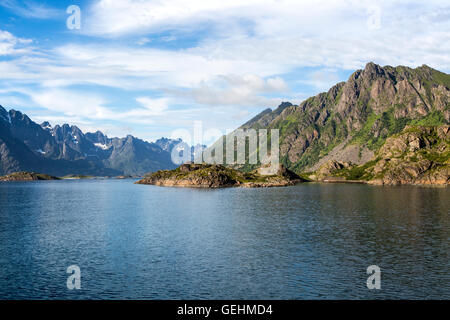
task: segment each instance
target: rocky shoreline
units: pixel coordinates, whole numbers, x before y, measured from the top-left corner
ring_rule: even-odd
[[[257,188],[290,186],[305,181],[294,173],[281,166],[276,175],[260,175],[257,170],[250,172],[243,172],[220,165],[198,164],[186,163],[174,170],[163,170],[152,173],[135,183],[137,184],[145,184],[161,186],[193,187],[202,188],[242,187],[253,188]]]
[[[13,173],[3,176],[0,177],[0,181],[6,181],[4,182],[13,181],[29,181],[50,180],[60,180],[60,178],[44,174],[36,173],[32,172],[28,172],[22,171],[24,172],[17,172]]]

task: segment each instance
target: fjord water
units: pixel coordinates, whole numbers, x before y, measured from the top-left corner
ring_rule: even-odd
[[[57,181],[0,183],[0,298],[5,299],[312,299],[410,299],[450,298],[449,267],[450,233],[450,192],[449,188],[397,187],[381,187],[345,184],[304,184],[283,188],[256,189],[234,188],[211,190],[134,185],[132,180],[81,180],[77,181]],[[66,267],[76,264],[81,268],[81,290],[68,291]],[[368,290],[366,269],[370,264],[381,267],[381,290]]]

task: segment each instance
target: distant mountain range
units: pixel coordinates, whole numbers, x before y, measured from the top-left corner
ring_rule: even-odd
[[[59,176],[75,174],[107,176],[126,175],[141,176],[147,173],[163,169],[172,169],[177,166],[171,161],[171,150],[182,141],[163,138],[158,140],[154,143],[147,142],[130,135],[124,138],[110,138],[99,131],[92,133],[83,133],[78,127],[65,124],[61,126],[57,125],[53,127],[47,122],[40,124],[33,122],[27,115],[15,110],[7,111],[0,105],[0,175],[21,171],[27,171],[44,172],[48,174]]]

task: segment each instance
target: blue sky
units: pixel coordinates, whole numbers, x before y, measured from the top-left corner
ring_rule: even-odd
[[[102,130],[110,136],[123,136],[130,134],[151,141],[163,136],[171,137],[175,130],[193,128],[193,121],[202,121],[204,129],[226,130],[235,128],[268,107],[275,108],[282,100],[297,104],[306,98],[326,90],[338,81],[345,81],[352,72],[370,61],[383,65],[405,65],[414,67],[426,64],[445,72],[450,72],[450,6],[447,1],[367,1],[235,0],[223,1],[184,0],[148,1],[138,0],[32,1],[3,0],[0,5],[0,104],[7,108],[21,110],[38,122],[49,120],[52,125],[65,123],[74,124],[86,131]],[[66,9],[71,5],[78,5],[81,11],[81,29],[68,30]]]

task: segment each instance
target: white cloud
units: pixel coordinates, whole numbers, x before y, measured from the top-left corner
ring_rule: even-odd
[[[161,37],[161,40],[165,42],[169,42],[177,40],[177,37],[176,37],[172,35],[168,36]]]
[[[136,43],[137,44],[140,46],[142,46],[146,44],[152,42],[150,41],[152,40],[147,37],[143,37],[139,39]]]
[[[68,116],[79,116],[94,119],[104,119],[112,117],[114,114],[109,109],[104,106],[106,102],[103,98],[97,95],[91,95],[84,93],[79,93],[67,90],[61,90],[48,90],[40,92],[29,92],[30,95],[33,101],[42,107],[46,109],[64,114]]]
[[[151,115],[163,115],[168,109],[169,98],[164,98],[154,99],[147,97],[139,97],[135,99],[143,106],[150,116]]]
[[[351,69],[358,68],[370,60],[388,64],[407,64],[418,65],[426,63],[448,71],[448,62],[450,21],[449,16],[450,9],[448,2],[440,0],[428,1],[379,1],[349,1],[252,0],[248,1],[196,0],[148,1],[124,0],[120,1],[100,0],[93,5],[87,19],[87,32],[100,36],[121,36],[132,33],[157,32],[163,30],[200,30],[208,23],[209,33],[199,46],[188,52],[215,60],[243,60],[249,62],[259,62],[260,66],[259,71],[264,70],[263,63],[276,64],[280,70],[292,66],[321,66]],[[373,29],[373,22],[379,22],[373,13],[380,14],[379,25]]]
[[[6,31],[0,30],[0,56],[5,55],[13,55],[29,53],[30,49],[25,46],[30,44],[33,40],[20,38],[13,36],[10,32]]]
[[[289,88],[282,78],[278,77],[269,78],[266,80],[254,74],[246,74],[244,75],[227,75],[222,77],[227,83],[229,85],[233,87],[245,87],[253,91],[262,93],[281,92],[285,91]]]
[[[262,106],[275,105],[282,101],[282,98],[266,98],[263,94],[286,92],[289,88],[282,78],[278,77],[269,78],[266,80],[254,74],[246,74],[244,75],[235,75],[219,76],[210,81],[201,82],[198,86],[194,87],[189,90],[167,90],[167,93],[180,97],[192,99],[196,103],[213,106],[224,106],[228,105],[243,106]]]
[[[14,91],[29,96],[36,106],[47,110],[55,114],[57,119],[75,119],[78,123],[84,121],[87,123],[94,121],[108,121],[106,120],[119,121],[124,123],[145,124],[149,124],[154,123],[155,119],[160,119],[168,115],[172,115],[176,114],[182,117],[183,112],[190,112],[187,110],[179,111],[169,110],[169,99],[165,98],[154,99],[146,97],[139,97],[135,100],[143,107],[138,107],[126,109],[108,106],[109,102],[100,95],[96,94],[89,94],[80,91],[57,89],[38,90],[22,89],[14,89]]]
[[[307,78],[309,80],[299,80],[300,83],[305,83],[314,86],[319,91],[327,91],[334,85],[339,82],[339,77],[336,69],[325,68],[324,69],[320,69],[309,74]]]
[[[127,34],[128,33],[144,32],[150,28],[163,28],[172,27],[184,23],[191,23],[193,19],[198,20],[206,21],[216,17],[218,13],[225,11],[263,3],[274,3],[274,0],[248,0],[244,2],[241,0],[230,0],[226,1],[216,0],[182,0],[160,1],[112,0],[101,0],[94,3],[90,10],[86,23],[87,32],[91,34],[111,36]]]
[[[240,121],[244,121],[244,120],[249,118],[249,116],[250,112],[246,110],[242,110],[244,111],[241,111],[233,115],[232,118]]]
[[[22,92],[28,94],[35,103],[42,108],[58,113],[67,117],[78,117],[78,120],[116,120],[134,123],[148,123],[152,122],[151,116],[160,115],[162,111],[167,107],[162,100],[143,98],[136,99],[145,107],[126,110],[120,109],[114,109],[107,106],[108,101],[101,96],[96,94],[88,94],[71,90],[53,89],[49,90],[41,91],[23,90]],[[155,104],[150,105],[153,101]]]
[[[147,79],[146,86],[150,80],[153,84],[157,83],[161,86],[169,86],[194,87],[204,81],[210,80],[220,75],[239,74],[257,74],[264,77],[276,73],[281,69],[274,63],[265,63],[263,69],[260,61],[251,61],[234,57],[225,57],[213,56],[196,48],[178,51],[149,48],[135,48],[111,46],[83,45],[68,45],[55,49],[58,60],[65,64],[69,64],[71,73],[71,79],[77,79],[77,72],[89,79],[101,78],[104,83],[104,76],[125,78],[126,77],[139,77]],[[60,73],[65,66],[52,66],[52,72]]]

